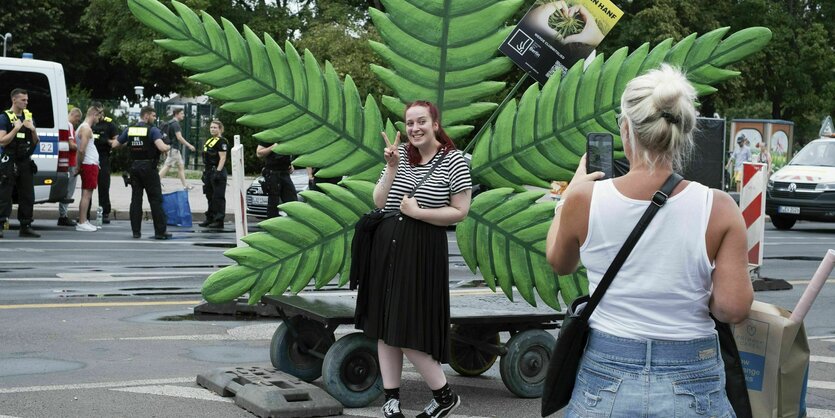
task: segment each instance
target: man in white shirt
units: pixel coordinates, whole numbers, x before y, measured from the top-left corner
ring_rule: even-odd
[[[76,134],[78,147],[77,164],[74,174],[76,176],[81,175],[82,189],[82,193],[81,200],[79,204],[79,221],[76,227],[76,231],[89,232],[94,232],[98,229],[88,221],[88,213],[91,203],[93,191],[97,188],[99,168],[99,159],[98,152],[94,144],[92,127],[99,121],[103,113],[103,109],[91,106],[88,109],[85,121],[77,129]]]

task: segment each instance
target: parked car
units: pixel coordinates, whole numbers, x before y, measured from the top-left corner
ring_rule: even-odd
[[[821,138],[811,142],[801,149],[789,163],[771,176],[767,184],[766,213],[770,216],[772,224],[778,229],[785,230],[789,229],[799,220],[835,222],[835,138]]]
[[[266,218],[267,214],[267,203],[268,195],[262,191],[261,183],[264,179],[263,176],[257,176],[246,190],[246,196],[247,214],[262,219]],[[305,169],[294,171],[291,177],[298,193],[307,189],[307,175]],[[302,200],[301,195],[298,199]]]

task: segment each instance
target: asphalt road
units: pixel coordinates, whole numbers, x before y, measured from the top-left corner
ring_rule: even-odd
[[[249,365],[269,366],[269,341],[279,321],[271,319],[245,321],[193,320],[192,308],[200,302],[199,289],[206,275],[231,262],[221,254],[234,243],[232,230],[207,232],[197,228],[172,228],[175,239],[163,242],[145,238],[133,240],[127,221],[117,221],[97,233],[84,233],[39,222],[36,226],[45,235],[39,240],[20,240],[13,231],[0,241],[0,417],[171,417],[176,416],[253,417],[235,404],[194,384],[196,375],[216,368]],[[758,292],[755,298],[792,309],[827,248],[835,247],[835,224],[799,223],[792,231],[777,231],[767,226],[762,276],[791,282],[793,290]],[[809,417],[835,417],[835,303],[835,279],[830,279],[805,322],[812,353],[808,402]],[[517,398],[502,385],[498,363],[479,378],[464,378],[447,368],[451,384],[462,394],[463,402],[458,417],[539,417],[539,400]],[[409,363],[404,371],[403,404],[407,416],[415,416],[431,395]],[[450,233],[452,282],[460,285],[474,279],[458,254],[454,234]],[[367,408],[345,409],[345,416],[379,416],[380,399]],[[454,289],[453,304],[457,295],[489,289]],[[336,333],[338,338],[353,330],[341,326]],[[142,228],[150,232],[149,221]]]

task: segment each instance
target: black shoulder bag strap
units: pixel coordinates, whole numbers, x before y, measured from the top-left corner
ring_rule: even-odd
[[[419,187],[423,185],[433,173],[436,169],[441,163],[444,159],[449,150],[446,149],[441,151],[441,155],[434,163],[426,174],[408,195],[411,199],[415,194]]]
[[[581,319],[587,321],[600,301],[616,275],[628,257],[652,219],[658,211],[666,202],[669,196],[683,178],[678,173],[672,173],[660,189],[653,196],[650,204],[621,248],[605,273],[586,306],[582,309]]]

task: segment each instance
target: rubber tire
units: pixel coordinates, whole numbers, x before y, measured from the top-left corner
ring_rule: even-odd
[[[788,230],[792,228],[795,224],[797,220],[796,218],[793,218],[776,215],[774,215],[769,218],[771,218],[771,222],[776,229],[781,230]]]
[[[450,355],[449,364],[452,369],[462,376],[472,377],[479,376],[491,368],[498,358],[498,354],[488,353],[480,350],[476,347],[469,344],[458,342],[450,337]],[[452,334],[457,333],[482,342],[495,345],[499,345],[501,341],[498,332],[493,332],[477,326],[466,326],[454,325],[450,332]]]
[[[326,354],[323,364],[323,381],[325,388],[329,394],[342,403],[345,407],[354,408],[364,407],[376,400],[383,392],[383,385],[379,367],[377,352],[377,341],[367,337],[362,333],[352,333],[341,338],[332,345]]]
[[[539,329],[533,329],[520,332],[513,336],[507,343],[507,354],[502,357],[500,363],[500,372],[502,380],[507,388],[516,395],[523,398],[534,398],[542,396],[550,356],[556,344],[556,339],[546,331]]]
[[[270,346],[270,357],[272,365],[277,369],[288,373],[306,382],[311,382],[319,378],[322,374],[322,360],[314,356],[308,355],[300,352],[296,340],[289,331],[287,324],[282,323],[277,328],[272,338]],[[323,325],[319,323],[300,316],[294,316],[288,320],[308,347],[315,347],[317,351],[326,352],[335,340],[333,333],[327,331]]]

